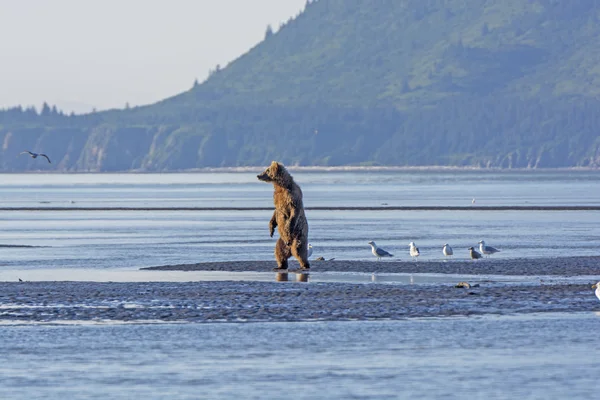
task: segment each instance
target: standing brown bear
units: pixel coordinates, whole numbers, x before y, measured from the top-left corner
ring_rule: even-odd
[[[308,239],[308,224],[304,212],[301,188],[294,182],[293,178],[281,163],[273,161],[271,165],[261,174],[256,177],[260,180],[266,182],[272,182],[274,187],[274,200],[275,210],[269,223],[270,235],[273,236],[275,227],[277,227],[280,236],[275,247],[275,256],[278,266],[277,270],[288,269],[288,260],[292,255],[299,261],[301,269],[307,270],[310,268],[307,255]]]

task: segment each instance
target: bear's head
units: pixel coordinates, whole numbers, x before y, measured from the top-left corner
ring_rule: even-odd
[[[265,182],[271,182],[281,184],[287,183],[291,177],[284,166],[280,162],[273,161],[269,167],[262,173],[257,176],[258,179]]]

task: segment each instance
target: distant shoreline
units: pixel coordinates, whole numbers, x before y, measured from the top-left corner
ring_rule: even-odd
[[[511,173],[519,173],[523,172],[538,173],[569,172],[593,172],[600,171],[600,168],[590,167],[570,167],[548,168],[502,168],[492,167],[488,168],[476,167],[438,166],[303,166],[285,165],[290,171],[307,172],[475,172],[490,173],[494,172]],[[121,171],[48,171],[44,170],[34,171],[23,171],[19,172],[11,171],[0,171],[0,174],[12,175],[23,174],[49,174],[72,175],[83,174],[96,175],[105,174],[109,175],[124,174],[178,174],[201,173],[236,173],[259,172],[263,170],[266,166],[225,167],[211,167],[163,171],[129,170]]]

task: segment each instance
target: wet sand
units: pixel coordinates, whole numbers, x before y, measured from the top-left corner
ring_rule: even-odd
[[[276,273],[269,272],[272,281],[236,280],[215,281],[143,282],[50,281],[0,282],[0,324],[47,323],[106,323],[299,321],[394,320],[416,317],[472,316],[485,314],[506,315],[523,313],[600,311],[600,305],[590,285],[600,279],[600,257],[579,258],[463,261],[439,262],[313,261],[310,277],[321,272],[406,273],[457,274],[442,282],[429,281],[422,284],[322,282],[299,282],[297,274],[290,272],[288,281],[278,282]],[[152,271],[225,271],[232,273],[255,271],[264,272],[271,271],[274,261],[248,261],[150,267],[138,272],[146,274]],[[479,285],[467,289],[454,287],[460,275],[470,275]],[[492,275],[505,276],[509,275],[529,277],[521,281],[504,280]],[[547,281],[549,276],[562,277]]]
[[[330,271],[391,273],[395,272],[485,275],[521,275],[535,278],[520,282],[506,282],[499,279],[479,280],[479,286],[467,289],[454,287],[454,282],[415,284],[320,282],[298,282],[294,273],[289,272],[289,282],[276,282],[276,273],[271,272],[273,281],[123,282],[50,282],[0,282],[0,324],[87,322],[97,323],[206,322],[392,320],[416,317],[440,317],[491,314],[504,315],[526,313],[600,311],[600,305],[590,286],[600,275],[597,256],[559,259],[499,260],[439,262],[373,262],[343,261],[313,262],[312,273]],[[155,270],[209,271],[266,271],[273,267],[273,261],[209,263],[144,268],[146,273]],[[538,279],[534,276],[564,276],[559,284]],[[589,278],[590,283],[581,283]]]
[[[43,322],[178,322],[237,322],[322,320],[327,321],[354,320],[394,320],[412,317],[439,317],[490,314],[505,315],[519,313],[600,311],[600,305],[589,285],[493,285],[461,290],[451,285],[405,285],[328,283],[266,282],[114,283],[82,282],[24,282],[20,283],[0,283],[0,324]]]
[[[533,276],[552,275],[567,276],[596,275],[600,277],[600,257],[571,257],[567,258],[513,259],[497,259],[489,258],[476,261],[469,260],[427,261],[393,261],[389,260],[381,261],[317,261],[311,260],[311,272],[338,272],[391,273],[427,273],[477,275],[496,275]],[[238,261],[234,262],[215,262],[192,264],[170,265],[142,268],[146,270],[179,271],[197,271],[264,272],[271,271],[276,265],[275,261]],[[294,260],[290,265],[290,270],[298,268],[298,264]]]

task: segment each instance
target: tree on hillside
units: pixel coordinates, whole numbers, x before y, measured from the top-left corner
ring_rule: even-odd
[[[265,40],[272,36],[273,36],[273,31],[271,25],[269,24],[266,29],[264,40],[265,38]]]
[[[48,116],[51,114],[51,110],[47,102],[44,102],[42,106],[42,108],[40,114],[42,116]]]
[[[35,108],[35,106],[29,106],[31,107],[27,107],[24,112],[27,116],[28,119],[33,119],[37,117],[38,116],[37,111]]]
[[[221,67],[220,64],[217,64],[215,68],[209,70],[208,76],[211,77],[215,74],[221,71]]]

